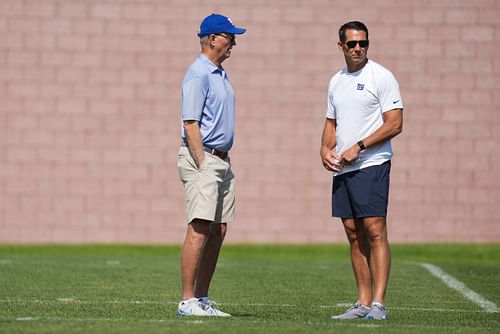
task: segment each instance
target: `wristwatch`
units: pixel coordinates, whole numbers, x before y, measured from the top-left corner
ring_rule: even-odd
[[[361,150],[365,150],[365,146],[362,140],[361,140],[357,142],[357,144],[360,148]]]

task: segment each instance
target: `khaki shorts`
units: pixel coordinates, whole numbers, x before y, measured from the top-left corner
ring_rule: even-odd
[[[217,223],[224,223],[231,222],[234,217],[235,196],[234,191],[234,175],[232,172],[229,158],[223,160],[216,156],[205,152],[205,158],[200,168],[198,169],[187,147],[181,147],[178,156],[178,166],[180,177],[185,189],[185,199],[188,223],[191,223],[193,219],[202,219]]]

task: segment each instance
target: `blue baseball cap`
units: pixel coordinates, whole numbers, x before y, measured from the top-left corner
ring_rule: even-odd
[[[242,34],[247,30],[244,28],[236,27],[233,23],[230,18],[223,15],[217,14],[212,14],[203,19],[200,25],[200,28],[198,34],[199,37],[207,36],[207,35],[219,33]]]

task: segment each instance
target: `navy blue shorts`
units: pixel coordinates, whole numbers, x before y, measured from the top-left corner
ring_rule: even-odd
[[[388,161],[380,165],[372,166],[355,171],[335,176],[333,180],[332,201],[332,214],[334,217],[347,218],[380,217],[387,215],[391,162]]]

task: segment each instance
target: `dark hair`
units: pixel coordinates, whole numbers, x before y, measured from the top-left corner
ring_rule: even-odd
[[[368,29],[364,23],[357,21],[352,21],[342,25],[339,30],[339,38],[340,42],[345,42],[346,40],[346,30],[350,29],[359,31],[363,31],[366,33],[366,37],[368,40]]]

